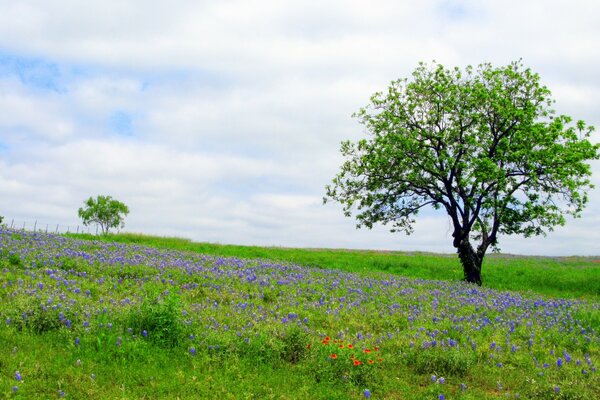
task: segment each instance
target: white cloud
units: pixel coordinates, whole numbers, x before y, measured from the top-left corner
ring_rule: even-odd
[[[9,217],[46,220],[51,223],[76,224],[76,210],[87,196],[107,193],[126,202],[131,208],[127,229],[227,243],[445,251],[452,252],[447,218],[441,213],[420,216],[413,236],[391,234],[382,226],[370,231],[355,231],[353,220],[344,218],[338,205],[320,205],[325,186],[340,167],[339,141],[363,137],[363,128],[349,116],[367,103],[372,92],[385,89],[390,80],[409,75],[419,61],[436,60],[444,64],[462,66],[487,61],[500,65],[522,57],[525,64],[537,71],[556,97],[556,110],[599,126],[600,53],[593,51],[600,37],[600,29],[595,20],[600,8],[596,1],[483,2],[452,0],[408,2],[391,1],[319,1],[285,2],[253,0],[195,1],[105,1],[92,4],[73,1],[28,1],[3,4],[0,16],[0,162],[0,213]],[[598,238],[600,195],[597,189],[590,193],[590,203],[582,219],[571,221],[546,238],[529,239],[505,238],[500,245],[506,252],[556,254],[593,254]],[[20,76],[18,69],[34,68],[27,62],[18,62],[6,72],[2,68],[2,57],[46,60],[53,73],[44,75],[45,62],[35,66],[42,82]],[[119,130],[114,121],[115,114],[123,117],[129,129]],[[600,183],[600,164],[594,163],[595,182]]]

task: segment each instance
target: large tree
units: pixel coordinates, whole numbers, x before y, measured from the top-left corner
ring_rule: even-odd
[[[551,107],[554,102],[549,89],[540,83],[540,77],[518,61],[498,69],[487,63],[476,67],[447,69],[435,63],[431,66],[421,63],[409,79],[394,80],[385,92],[374,93],[369,105],[353,115],[366,127],[369,137],[356,142],[346,141],[341,144],[341,152],[346,159],[332,184],[327,186],[325,200],[332,199],[342,203],[346,217],[356,212],[357,226],[371,228],[375,223],[392,224],[392,231],[411,233],[418,211],[428,206],[445,210],[450,219],[453,241],[464,270],[464,280],[481,285],[481,265],[487,250],[497,248],[499,235],[519,234],[526,237],[543,234],[565,223],[565,213],[578,218],[587,201],[586,191],[593,187],[590,181],[591,169],[586,161],[599,158],[599,146],[587,140],[594,128],[581,121],[573,123],[570,117],[556,114]]]
[[[82,218],[83,224],[87,226],[92,223],[98,224],[101,228],[102,234],[107,234],[111,228],[124,227],[124,218],[129,212],[128,207],[123,203],[114,199],[110,196],[106,196],[98,195],[96,199],[90,198],[84,202],[85,207],[79,208],[78,213],[79,217]]]

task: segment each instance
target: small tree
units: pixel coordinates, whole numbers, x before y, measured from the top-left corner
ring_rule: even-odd
[[[592,172],[586,161],[599,158],[599,146],[587,140],[593,128],[580,121],[572,125],[570,116],[554,116],[550,91],[540,84],[540,76],[523,67],[520,61],[498,69],[486,63],[473,68],[447,70],[439,64],[431,68],[422,63],[414,72],[412,80],[404,79],[392,82],[387,91],[374,94],[369,105],[354,115],[366,128],[371,137],[354,143],[347,141],[342,143],[341,150],[346,159],[332,185],[327,186],[325,201],[329,198],[341,202],[348,217],[356,207],[358,226],[371,228],[375,223],[392,224],[392,231],[412,232],[414,218],[425,206],[445,210],[451,221],[453,242],[464,270],[464,280],[480,284],[482,261],[489,247],[497,249],[499,235],[521,234],[526,237],[543,234],[565,223],[565,213],[578,218],[587,201],[586,191],[592,187],[589,178]]]
[[[112,199],[111,196],[102,196],[98,195],[95,201],[91,196],[87,201],[84,202],[85,207],[79,208],[78,213],[79,216],[82,220],[84,225],[88,226],[89,224],[94,223],[99,225],[103,234],[107,234],[110,228],[124,227],[124,218],[129,212],[128,207],[122,202]]]

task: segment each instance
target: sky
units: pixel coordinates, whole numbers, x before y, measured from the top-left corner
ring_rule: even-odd
[[[553,109],[600,128],[600,23],[600,1],[525,0],[481,1],[441,0],[301,1],[231,0],[206,1],[104,0],[91,3],[73,0],[0,1],[0,215],[17,224],[80,226],[77,210],[89,196],[110,195],[130,206],[124,231],[184,237],[204,242],[274,246],[452,252],[450,223],[443,210],[420,213],[412,236],[391,232],[385,227],[356,230],[354,219],[344,217],[339,204],[322,202],[326,187],[341,167],[340,141],[367,138],[364,128],[351,115],[369,102],[371,94],[385,89],[392,80],[409,76],[420,61],[462,67],[488,62],[500,67],[518,59],[539,74],[556,101]],[[592,163],[595,187],[589,194],[589,203],[581,218],[571,219],[544,238],[500,237],[500,247],[504,253],[550,255],[600,255],[600,162]],[[600,142],[600,131],[591,140]]]

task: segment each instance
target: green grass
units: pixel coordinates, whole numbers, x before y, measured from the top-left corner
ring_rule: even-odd
[[[484,289],[461,283],[460,266],[453,255],[389,252],[268,248],[193,243],[189,240],[131,235],[112,235],[95,242],[0,229],[0,398],[19,399],[41,398],[100,399],[364,399],[364,389],[370,389],[373,399],[401,399],[434,400],[439,398],[467,400],[504,398],[545,399],[600,399],[600,304],[593,292],[598,264],[586,259],[491,256],[489,261]],[[510,285],[511,293],[488,289]],[[568,282],[575,274],[581,289]],[[297,268],[286,261],[310,266]],[[532,292],[533,280],[540,287]],[[582,292],[587,301],[579,301]]]
[[[441,280],[462,280],[462,267],[456,255],[416,252],[328,249],[311,249],[228,245],[194,242],[188,239],[169,237],[159,237],[140,234],[122,233],[103,236],[69,234],[68,236],[91,240],[136,244],[158,248],[189,251],[210,255],[245,258],[258,258],[291,262],[305,266],[362,273],[380,272],[415,278]],[[520,256],[490,253],[486,256],[482,270],[484,287],[525,292],[529,291],[555,297],[582,298],[600,300],[600,257],[556,257]]]

